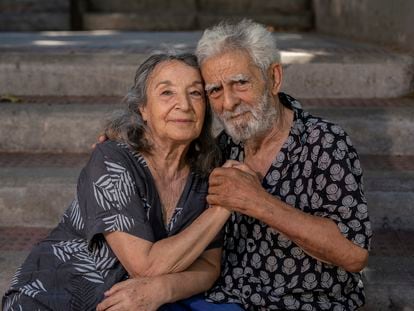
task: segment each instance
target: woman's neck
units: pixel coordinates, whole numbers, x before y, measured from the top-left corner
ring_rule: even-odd
[[[146,160],[151,169],[156,175],[163,176],[163,180],[167,179],[171,180],[182,177],[184,175],[188,175],[189,169],[186,157],[189,146],[189,144],[161,144],[155,140],[153,140],[152,148],[150,153],[143,154]]]

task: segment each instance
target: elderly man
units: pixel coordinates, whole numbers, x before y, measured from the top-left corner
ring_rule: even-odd
[[[236,24],[221,24],[205,31],[196,49],[210,105],[226,130],[218,137],[224,156],[231,161],[232,167],[214,169],[210,177],[207,200],[210,205],[221,205],[234,212],[225,228],[222,270],[221,275],[212,289],[206,293],[204,304],[199,310],[208,310],[209,304],[218,303],[225,308],[236,304],[246,310],[355,310],[365,302],[360,272],[367,263],[371,232],[366,202],[362,189],[362,174],[359,159],[350,139],[341,127],[305,113],[294,98],[281,92],[282,70],[279,53],[271,33],[259,24],[245,20]],[[191,281],[184,272],[160,277],[164,288],[155,294],[150,290],[156,288],[153,279],[135,280],[119,285],[109,292],[109,296],[122,292],[124,306],[139,306],[151,301],[171,302],[191,295]]]

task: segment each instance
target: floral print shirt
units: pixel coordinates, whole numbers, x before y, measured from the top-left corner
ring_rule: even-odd
[[[234,212],[226,225],[221,277],[207,294],[208,301],[224,303],[239,303],[247,310],[353,310],[364,304],[364,292],[360,273],[350,273],[339,267],[324,263],[306,254],[301,248],[286,237],[259,220]],[[261,185],[270,193],[284,202],[306,213],[317,216],[329,218],[336,223],[341,233],[349,240],[363,248],[368,249],[372,233],[363,188],[360,161],[349,137],[341,127],[305,112],[298,101],[286,94],[280,92],[279,97],[282,104],[294,111],[294,121],[288,137],[279,153],[275,157]],[[226,159],[243,161],[244,155],[243,144],[235,142],[223,132],[219,137],[219,143]]]

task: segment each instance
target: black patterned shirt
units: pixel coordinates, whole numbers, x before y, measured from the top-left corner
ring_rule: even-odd
[[[254,218],[237,213],[233,213],[225,229],[225,239],[221,277],[207,294],[208,300],[216,302],[240,303],[247,310],[353,310],[364,304],[364,292],[360,273],[350,273],[339,267],[324,263],[308,255],[298,246],[282,234]],[[288,137],[280,151],[275,157],[261,184],[271,194],[290,205],[309,214],[328,218],[334,221],[343,235],[357,245],[368,249],[372,233],[362,183],[362,172],[359,159],[349,137],[341,127],[303,111],[298,101],[286,94],[280,92],[279,97],[283,105],[294,111],[294,121]],[[218,139],[226,159],[234,159],[242,162],[244,157],[243,144],[236,143],[223,132]]]

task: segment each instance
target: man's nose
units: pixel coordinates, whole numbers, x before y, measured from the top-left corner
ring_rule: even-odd
[[[224,90],[223,103],[223,109],[227,111],[233,111],[236,106],[240,103],[240,98],[231,90]]]

